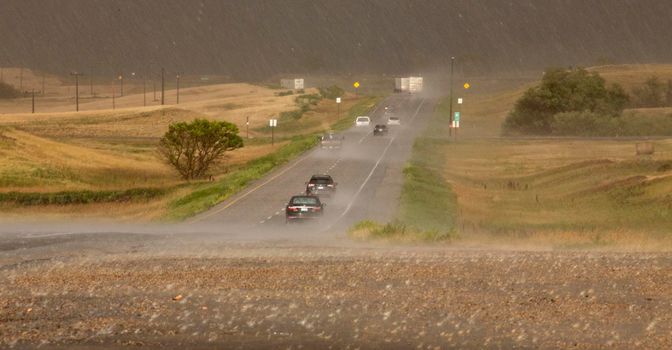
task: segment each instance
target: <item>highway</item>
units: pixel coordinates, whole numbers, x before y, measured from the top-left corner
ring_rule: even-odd
[[[124,347],[159,349],[301,349],[513,349],[604,349],[660,349],[672,347],[672,308],[670,300],[672,257],[667,252],[547,251],[531,248],[524,250],[444,244],[418,246],[380,242],[355,242],[344,237],[348,228],[364,218],[384,222],[393,218],[398,206],[403,174],[414,140],[435,108],[436,99],[397,94],[383,101],[371,114],[374,123],[383,122],[383,106],[393,105],[403,124],[385,136],[372,136],[373,126],[347,129],[342,151],[315,149],[276,170],[216,207],[182,224],[153,226],[88,223],[84,226],[71,223],[1,227],[0,246],[0,349],[116,349]],[[291,195],[303,192],[306,181],[315,173],[330,173],[340,185],[336,197],[327,199],[325,218],[317,222],[285,224],[283,209]]]
[[[189,221],[190,229],[197,227],[232,238],[253,239],[274,239],[321,240],[342,237],[348,228],[359,221],[367,219],[386,222],[394,218],[403,181],[403,169],[410,155],[414,139],[434,110],[436,100],[416,95],[395,94],[381,102],[370,114],[372,121],[370,127],[354,126],[341,134],[344,138],[342,149],[315,149],[275,171],[219,205]],[[337,193],[331,198],[321,197],[326,204],[324,216],[319,221],[285,224],[285,206],[290,196],[304,192],[306,183],[313,174],[330,174],[337,183]],[[384,106],[393,106],[393,113],[401,117],[401,126],[390,126],[390,132],[384,136],[373,136],[372,130],[375,124],[386,123]]]

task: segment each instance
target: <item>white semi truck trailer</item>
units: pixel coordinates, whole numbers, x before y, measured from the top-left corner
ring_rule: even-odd
[[[423,77],[399,77],[395,79],[395,92],[402,92],[417,93],[423,90]]]

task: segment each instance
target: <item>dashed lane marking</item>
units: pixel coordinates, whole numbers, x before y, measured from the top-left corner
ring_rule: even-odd
[[[330,229],[346,215],[350,211],[356,200],[358,196],[366,185],[372,176],[382,160],[385,156],[392,143],[396,138],[395,134],[390,140],[382,153],[376,162],[368,175],[358,189],[340,216],[330,225],[328,229]],[[413,120],[420,110],[425,101],[424,98],[417,108],[414,114],[410,120]]]
[[[191,223],[201,221],[212,216],[221,212],[227,209],[238,202],[261,188],[284,174],[288,171],[292,169],[309,157],[312,153],[311,151],[303,157],[297,160],[296,162],[257,186],[253,188],[239,197],[235,198],[230,202],[222,207],[218,209],[214,209],[207,213],[202,216],[190,220]]]

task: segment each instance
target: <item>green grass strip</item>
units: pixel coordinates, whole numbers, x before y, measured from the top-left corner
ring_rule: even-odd
[[[414,141],[411,157],[404,171],[404,179],[397,218],[390,223],[382,224],[367,220],[358,223],[349,230],[349,235],[356,239],[382,239],[405,242],[421,241],[425,242],[438,241],[448,241],[458,238],[456,221],[458,208],[457,198],[450,185],[441,174],[442,168],[445,163],[444,155],[449,149],[448,130],[446,101],[440,104],[425,132]]]
[[[36,193],[14,192],[0,193],[0,203],[9,203],[23,206],[46,205],[60,205],[83,204],[113,202],[121,202],[144,201],[165,195],[170,190],[163,188],[136,188],[127,190],[113,191],[67,191],[47,193]]]
[[[215,182],[194,185],[194,191],[170,203],[166,219],[173,221],[186,219],[209,209],[243,189],[252,182],[266,175],[278,166],[286,163],[314,147],[318,143],[317,133],[292,137],[290,142],[271,154],[249,161],[244,165],[231,171],[231,172]],[[353,106],[331,129],[336,130],[343,130],[351,126],[355,116],[367,112],[380,101],[383,97],[367,97]]]
[[[450,143],[447,137],[448,133],[447,108],[448,101],[444,100],[438,107],[425,132],[415,140],[410,160],[404,171],[405,180],[402,188],[398,218],[400,223],[410,228],[410,232],[415,232],[420,235],[422,240],[441,240],[457,238],[457,215],[458,207],[457,198],[450,185],[443,176],[442,171],[445,160],[445,152],[449,151]]]

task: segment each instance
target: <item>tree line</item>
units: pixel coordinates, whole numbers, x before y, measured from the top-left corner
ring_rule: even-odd
[[[672,79],[665,84],[656,77],[649,78],[642,86],[634,88],[629,95],[620,84],[609,84],[596,72],[590,72],[582,68],[561,69],[556,67],[545,72],[540,84],[527,90],[516,102],[513,109],[507,116],[503,125],[503,134],[602,136],[625,136],[672,135],[672,115],[657,115],[647,118],[639,118],[636,112],[623,112],[627,108],[643,108],[672,106]]]

